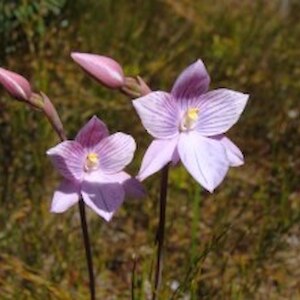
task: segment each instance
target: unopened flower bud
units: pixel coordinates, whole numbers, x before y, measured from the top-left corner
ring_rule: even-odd
[[[124,73],[122,67],[114,60],[108,57],[93,54],[83,53],[72,53],[71,56],[74,61],[85,71],[95,79],[107,87],[113,89],[117,89],[122,88],[125,82]]]
[[[45,94],[41,92],[41,96],[40,96],[43,100],[43,105],[42,109],[46,117],[47,117],[53,128],[56,132],[62,141],[67,139],[64,131],[63,125],[59,116],[56,109],[51,101]]]
[[[29,101],[32,94],[31,87],[28,81],[22,76],[14,72],[7,70],[3,68],[0,68],[0,83],[12,97],[18,100],[23,101]]]

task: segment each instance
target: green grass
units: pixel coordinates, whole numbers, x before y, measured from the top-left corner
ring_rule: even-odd
[[[122,131],[132,134],[138,142],[138,152],[130,171],[136,175],[143,153],[151,139],[142,128],[129,100],[116,92],[108,91],[86,76],[70,59],[69,53],[74,50],[105,54],[113,57],[123,64],[127,74],[141,74],[153,89],[169,89],[179,72],[196,59],[202,57],[212,77],[212,87],[226,87],[250,93],[250,101],[240,121],[228,134],[245,153],[246,163],[243,167],[232,169],[224,182],[212,195],[200,189],[182,167],[172,168],[167,213],[167,234],[162,299],[229,299],[299,299],[299,228],[300,128],[299,115],[293,118],[293,113],[299,113],[300,77],[300,47],[299,3],[292,1],[289,17],[282,16],[277,1],[266,1],[157,0],[55,1],[54,6],[47,6],[51,1],[39,0],[42,10],[28,9],[28,1],[22,0],[13,7],[0,7],[0,23],[5,25],[5,34],[0,29],[0,64],[21,73],[29,78],[36,90],[43,90],[53,101],[62,117],[68,136],[73,137],[90,116],[96,114],[107,122],[111,131]],[[30,111],[21,103],[13,101],[0,90],[0,298],[5,300],[26,299],[88,299],[88,281],[77,207],[62,215],[49,214],[51,196],[60,179],[44,154],[46,150],[58,142],[48,123],[38,111]],[[134,264],[135,283],[134,288],[135,300],[149,299],[155,255],[154,239],[157,225],[159,176],[152,176],[145,183],[149,196],[142,201],[126,201],[111,223],[107,224],[92,212],[88,214],[95,263],[98,299],[130,299]],[[180,285],[174,291],[174,282]]]

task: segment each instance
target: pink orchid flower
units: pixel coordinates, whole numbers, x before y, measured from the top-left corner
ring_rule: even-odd
[[[180,160],[192,176],[206,189],[211,192],[222,182],[230,166],[238,166],[244,163],[241,151],[223,134],[237,122],[248,100],[248,95],[223,88],[214,90],[208,92],[210,78],[202,61],[198,60],[183,71],[176,81],[170,93],[159,91],[153,92],[132,102],[145,128],[155,139],[150,145],[144,156],[138,178],[142,180],[163,168],[169,162],[175,164]]]
[[[79,197],[82,197],[87,206],[88,206],[107,221],[111,219],[116,210],[120,207],[126,194],[130,196],[143,196],[144,191],[141,185],[138,181],[122,170],[130,163],[133,157],[136,147],[134,139],[130,136],[120,132],[110,135],[106,126],[101,120],[94,116],[79,132],[74,141],[70,140],[64,141],[47,151],[47,153],[55,166],[64,178],[64,179],[54,194],[51,207],[51,211],[55,213],[62,213],[79,201]]]

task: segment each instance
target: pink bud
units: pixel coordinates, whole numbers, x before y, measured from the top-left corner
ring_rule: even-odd
[[[43,105],[42,110],[43,108],[44,113],[48,119],[51,124],[53,128],[56,132],[62,141],[66,140],[66,136],[64,130],[63,125],[59,116],[56,109],[51,101],[45,94],[41,92],[41,96],[43,100]]]
[[[114,60],[108,57],[93,54],[83,53],[71,53],[72,59],[81,66],[83,70],[93,77],[102,84],[109,88],[113,89],[117,89],[122,87],[125,82],[124,73],[122,67]]]
[[[0,68],[0,82],[9,94],[14,98],[18,100],[25,101],[29,101],[30,98],[32,94],[31,88],[29,83],[25,78],[18,74],[14,72],[9,71],[3,68]]]

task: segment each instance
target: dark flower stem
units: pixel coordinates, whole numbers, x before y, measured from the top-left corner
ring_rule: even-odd
[[[157,234],[157,254],[155,274],[155,278],[153,295],[152,299],[157,300],[159,295],[159,290],[161,286],[162,278],[163,261],[163,257],[165,230],[165,224],[166,210],[167,200],[168,178],[169,168],[169,164],[162,169],[161,174],[160,198],[160,209],[159,222]]]
[[[132,276],[130,277],[132,277],[131,284],[131,300],[135,300],[136,299],[135,294],[135,290],[136,274],[137,260],[135,254],[133,257],[133,258]]]
[[[87,222],[86,220],[85,205],[82,199],[80,199],[79,202],[79,208],[81,221],[81,225],[85,250],[87,263],[89,275],[89,284],[91,300],[95,300],[95,282],[94,278],[93,265],[91,251],[90,243],[89,238]]]

